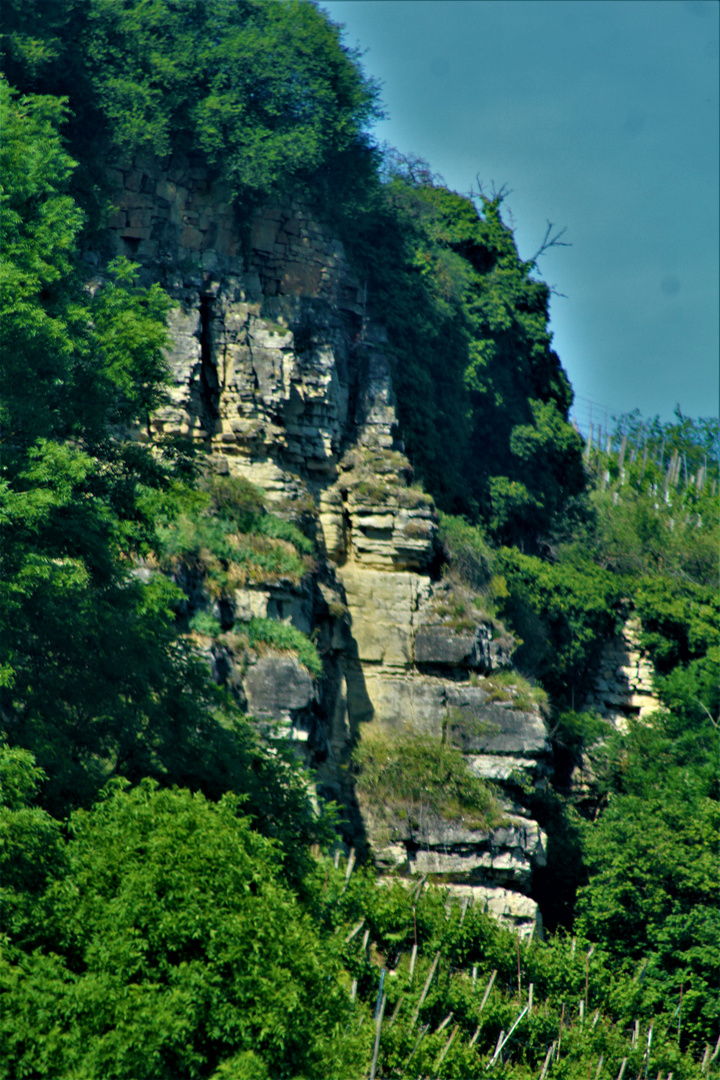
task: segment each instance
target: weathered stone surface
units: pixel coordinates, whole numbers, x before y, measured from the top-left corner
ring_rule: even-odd
[[[383,865],[404,869],[416,874],[441,875],[445,881],[499,883],[525,891],[529,889],[533,868],[546,865],[546,837],[535,821],[510,816],[503,825],[488,831],[470,828],[461,821],[426,821],[416,827],[397,825],[390,842],[378,846],[378,856]],[[371,832],[375,834],[377,828],[373,813],[369,812],[366,818]]]
[[[537,937],[542,939],[543,933],[542,917],[538,905],[528,897],[504,888],[470,885],[450,884],[446,886],[449,897],[460,902],[469,902],[485,910],[499,921],[525,938]]]
[[[351,619],[353,637],[357,644],[359,660],[406,667],[413,662],[413,628],[422,598],[428,595],[431,585],[429,578],[412,572],[398,573],[360,568],[353,564],[347,564],[338,570],[338,575],[344,587]]]
[[[643,650],[640,639],[641,629],[640,620],[636,617],[631,617],[611,641],[604,647],[598,667],[587,693],[584,708],[593,709],[621,730],[625,728],[629,717],[644,718],[662,705],[654,692],[654,671],[648,656]]]
[[[445,667],[479,667],[478,645],[475,634],[459,633],[443,625],[421,627],[415,637],[414,659],[417,664],[429,664]]]
[[[539,710],[521,711],[513,708],[511,702],[488,702],[486,692],[480,687],[461,687],[448,687],[447,706],[450,714],[449,721],[454,739],[467,753],[509,755],[528,758],[548,755],[550,750],[546,725]]]
[[[270,505],[285,514],[291,506],[315,507],[321,550],[313,583],[262,582],[236,590],[215,611],[225,631],[255,618],[279,618],[315,636],[325,665],[317,684],[291,655],[233,655],[229,644],[207,645],[208,661],[252,716],[284,726],[295,737],[311,733],[309,754],[323,788],[357,809],[346,764],[352,744],[370,724],[387,732],[414,732],[439,739],[450,736],[477,775],[507,783],[518,770],[532,783],[547,773],[547,732],[539,710],[519,711],[489,698],[481,677],[471,686],[469,672],[486,674],[507,663],[514,642],[475,604],[459,625],[441,613],[457,609],[457,583],[432,581],[429,570],[436,556],[437,515],[432,500],[415,486],[398,427],[386,331],[340,242],[317,222],[307,207],[293,200],[259,208],[241,228],[228,186],[212,178],[202,160],[176,153],[168,164],[148,153],[114,163],[107,171],[115,210],[108,222],[108,248],[141,263],[143,284],[158,280],[178,302],[168,318],[172,339],[168,401],[152,418],[153,433],[188,435],[207,453],[208,464],[220,474],[246,477],[263,490]],[[426,826],[405,842],[381,842],[370,815],[356,829],[367,833],[380,866],[449,876],[501,919],[525,933],[537,926],[537,908],[529,899],[491,884],[528,890],[533,866],[541,865],[545,845],[537,824],[518,815],[506,829],[478,835],[461,821]],[[648,672],[629,655],[617,657],[613,675],[603,674],[607,694],[618,694],[617,679],[626,679],[631,710],[647,708]],[[89,251],[88,262],[100,266],[100,253]],[[320,718],[323,737],[312,725]]]
[[[441,739],[446,715],[447,688],[443,680],[407,675],[394,675],[372,670],[368,666],[365,673],[367,694],[374,709],[373,720],[385,732],[415,732]]]
[[[461,821],[449,820],[440,824],[434,823],[423,830],[417,835],[417,840],[426,845],[441,848],[447,848],[452,846],[481,848],[493,851],[507,849],[521,854],[539,866],[546,865],[545,851],[546,839],[545,835],[536,822],[508,815],[503,824],[488,831],[474,829],[467,826]]]
[[[249,714],[256,717],[273,719],[290,718],[292,714],[306,709],[314,699],[315,691],[311,676],[293,656],[267,655],[261,657],[249,667],[244,679],[244,686],[247,697]]]
[[[483,779],[495,781],[508,781],[514,774],[529,780],[538,773],[538,763],[536,758],[523,758],[510,755],[492,754],[467,754],[466,759],[469,767],[473,774]]]
[[[441,851],[434,849],[419,849],[409,861],[411,872],[422,874],[435,874],[469,883],[473,881],[494,882],[504,885],[510,885],[525,890],[529,883],[532,870],[531,863],[521,855],[506,851],[502,851],[495,854],[473,848],[454,847],[448,851]]]
[[[262,587],[247,587],[234,590],[233,596],[235,608],[234,617],[238,622],[246,622],[253,618],[266,618],[289,622],[296,628],[308,635],[313,631],[313,607],[311,597],[307,588],[291,588],[275,584],[269,584]]]

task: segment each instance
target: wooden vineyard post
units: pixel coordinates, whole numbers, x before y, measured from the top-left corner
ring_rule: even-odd
[[[542,1068],[539,1080],[545,1080],[549,1066],[551,1060],[555,1049],[556,1044],[554,1041],[548,1049]]]
[[[585,967],[585,1000],[584,998],[585,1010],[588,1006],[589,984],[589,963],[594,951],[594,945],[591,946],[586,956]]]
[[[429,1025],[426,1025],[421,1028],[420,1033],[417,1039],[409,1057],[406,1063],[406,1069],[420,1045],[423,1039],[429,1028]]]
[[[369,1080],[375,1080],[377,1061],[379,1050],[381,1032],[382,1024],[386,1001],[386,996],[384,993],[378,1013],[376,1024],[376,1032],[374,1048]]]
[[[347,888],[353,868],[355,864],[355,849],[351,848],[349,854],[344,883],[343,887],[341,891],[341,896]]]
[[[502,1031],[493,1057],[486,1068],[490,1068],[499,1056],[502,1050],[521,1021],[527,1012],[527,1005],[521,1012],[511,1027],[506,1035]]]
[[[398,999],[395,1008],[393,1012],[388,1026],[392,1027],[397,1017],[401,1007],[403,1000],[404,1000],[402,994]]]
[[[346,936],[344,940],[344,944],[349,944],[352,939],[353,939],[363,926],[366,918],[362,918],[356,925]]]
[[[414,944],[412,949],[409,972],[409,980],[410,984],[412,984],[415,966],[417,955],[417,944]]]
[[[491,975],[486,988],[480,1005],[478,1011],[478,1016],[480,1015],[488,999],[497,974],[497,969],[494,969]],[[479,1023],[470,1041],[470,1045],[474,1045],[479,1036],[480,1030],[480,1025]]]
[[[448,1040],[437,1062],[436,1068],[438,1071],[452,1044],[459,1029],[459,1024],[456,1024],[452,1031]]]
[[[412,1021],[410,1026],[413,1027],[417,1021],[422,1005],[429,990],[440,956],[440,951],[438,951],[433,961],[432,965],[422,992],[414,1013]]]

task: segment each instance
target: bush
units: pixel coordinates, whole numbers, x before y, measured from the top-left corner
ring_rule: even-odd
[[[344,161],[347,168],[368,154],[367,124],[378,114],[376,84],[364,76],[355,53],[341,44],[339,29],[308,0],[269,5],[256,0],[228,4],[218,0],[116,4],[95,0],[83,4],[51,5],[39,19],[37,9],[18,0],[9,0],[3,11],[5,64],[10,80],[22,90],[68,95],[73,118],[70,136],[86,158],[89,146],[94,156],[145,150],[163,156],[178,150],[201,156],[243,196],[282,191]]]
[[[490,701],[494,700],[512,702],[514,708],[521,710],[526,710],[536,706],[547,713],[548,708],[548,696],[544,689],[515,671],[511,670],[494,673],[487,677],[480,685],[489,692]]]
[[[501,613],[523,641],[514,658],[520,669],[541,681],[556,706],[573,709],[584,688],[585,680],[604,643],[613,633],[622,615],[622,599],[625,582],[587,561],[549,564],[534,556],[523,555],[517,549],[501,548],[495,557],[507,585],[508,594],[502,602]]]
[[[290,624],[276,620],[252,618],[247,625],[246,633],[249,646],[267,645],[280,650],[295,652],[301,662],[315,678],[322,674],[322,663],[314,643],[305,635]]]
[[[502,812],[493,790],[483,781],[472,774],[462,752],[445,742],[425,736],[413,734],[384,735],[378,733],[365,736],[353,754],[358,795],[372,806],[373,812],[380,812],[391,832],[406,836],[421,833],[446,821],[460,819],[469,827],[478,830],[491,828],[501,820]]]
[[[283,878],[278,846],[252,831],[238,796],[226,795],[217,805],[185,790],[162,790],[145,780],[134,789],[117,782],[90,811],[74,813],[61,869],[34,907],[35,924],[26,927],[28,952],[9,944],[1,967],[3,1076],[86,1077],[156,1080],[171,1076],[209,1077],[223,1060],[239,1055],[245,1069],[220,1075],[324,1078],[327,1074],[355,1077],[363,1070],[347,1061],[335,1027],[350,1018],[350,1002],[337,980],[339,965],[333,941],[324,941]],[[248,1057],[257,1057],[254,1071],[248,1071]]]
[[[444,549],[445,556],[452,570],[469,586],[478,590],[486,589],[492,578],[493,557],[491,549],[480,528],[470,524],[463,518],[439,512],[440,526],[438,532],[438,538]]]

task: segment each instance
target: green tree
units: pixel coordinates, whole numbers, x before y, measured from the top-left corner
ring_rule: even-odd
[[[584,847],[589,876],[588,884],[579,892],[577,925],[580,932],[601,945],[609,959],[610,977],[618,979],[617,998],[634,994],[637,1008],[652,1016],[682,1000],[677,1025],[686,1043],[715,1040],[720,1013],[716,991],[719,960],[720,922],[716,901],[720,827],[717,774],[718,734],[708,716],[692,719],[679,711],[657,712],[651,720],[632,724],[626,737],[617,736],[607,750],[604,779],[608,786],[607,805],[595,823],[585,825]],[[639,964],[646,965],[642,981],[636,982]]]
[[[3,361],[0,378],[3,454],[0,487],[0,717],[9,744],[32,750],[45,777],[37,792],[43,806],[62,816],[72,805],[88,805],[109,777],[120,775],[136,781],[145,776],[199,786],[216,798],[229,789],[246,791],[259,828],[296,846],[316,831],[303,779],[280,755],[263,752],[249,726],[212,685],[206,664],[180,632],[175,611],[183,595],[169,577],[141,563],[163,549],[161,532],[198,501],[185,482],[189,465],[180,447],[125,438],[128,429],[141,433],[148,412],[163,394],[166,297],[159,288],[137,289],[128,263],[116,264],[89,289],[75,262],[74,248],[83,218],[67,190],[73,166],[57,131],[65,103],[48,97],[16,98],[3,81],[0,85],[3,187],[1,208],[0,321]]]
[[[557,706],[574,709],[581,705],[580,695],[584,695],[585,679],[597,658],[603,643],[612,633],[622,613],[623,582],[614,578],[609,572],[587,561],[548,563],[535,556],[524,555],[515,548],[500,548],[494,562],[507,583],[507,594],[502,601],[501,612],[520,636],[522,643],[514,658],[521,669],[540,679]]]
[[[199,668],[190,655],[173,656],[172,608],[179,591],[164,577],[143,581],[133,570],[133,560],[146,551],[154,536],[153,505],[171,485],[173,454],[119,438],[117,432],[145,418],[162,393],[168,300],[159,288],[137,290],[128,264],[117,263],[93,296],[83,285],[72,258],[82,218],[67,190],[73,163],[63,148],[57,129],[64,103],[48,97],[15,99],[4,82],[0,87],[3,131],[2,264],[0,271],[0,330],[4,361],[0,388],[4,447],[0,499],[3,541],[0,563],[0,622],[3,726],[12,742],[32,748],[50,776],[46,797],[57,809],[69,799],[85,800],[112,771],[157,771],[157,744],[172,738],[156,721],[170,707],[175,724],[196,714],[193,693],[206,697]]]
[[[548,324],[549,287],[534,278],[535,263],[520,260],[512,232],[501,219],[502,196],[469,198],[448,190],[423,162],[389,156],[381,186],[344,228],[347,242],[371,284],[370,296],[380,295],[394,361],[393,375],[402,433],[413,465],[442,510],[484,523],[496,541],[524,544],[531,551],[561,526],[585,487],[580,438],[567,421],[573,394],[558,358],[552,348]]]
[[[366,127],[377,111],[377,87],[362,74],[356,54],[341,44],[340,31],[308,0],[269,4],[258,0],[189,0],[181,5],[168,0],[117,4],[114,0],[70,0],[62,5],[36,0],[9,0],[3,11],[5,64],[11,82],[21,90],[68,96],[74,116],[70,131],[74,153],[92,165],[83,148],[94,142],[93,156],[143,149],[162,156],[177,150],[199,153],[232,183],[236,193],[245,196],[286,189],[289,184],[308,181],[322,169],[333,169],[338,158],[346,162],[369,151]]]
[[[2,812],[7,827],[3,878],[5,899],[21,909],[24,892],[34,900],[19,934],[10,922],[11,942],[0,967],[3,996],[1,1076],[23,1075],[136,1078],[209,1077],[225,1061],[227,1076],[291,1077],[355,1076],[357,1063],[337,1036],[338,1024],[346,1022],[350,1002],[337,981],[339,965],[332,942],[323,940],[282,879],[279,847],[253,831],[237,796],[225,795],[217,805],[185,790],[160,790],[149,780],[132,789],[118,780],[92,810],[74,812],[60,859],[50,860],[57,846],[57,824],[41,811],[22,808],[22,792]],[[44,881],[16,869],[30,865],[23,843],[34,836],[33,852],[44,846]],[[30,760],[13,754],[9,770],[27,790],[38,778]]]

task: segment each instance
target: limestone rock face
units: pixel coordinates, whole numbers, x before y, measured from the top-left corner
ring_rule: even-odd
[[[290,718],[291,714],[305,709],[315,697],[313,681],[310,675],[294,657],[270,655],[259,658],[249,669],[244,680],[249,710],[252,715],[264,718]]]
[[[641,625],[638,617],[628,619],[618,634],[604,646],[599,666],[588,692],[584,707],[595,710],[622,730],[626,727],[628,718],[632,717],[643,718],[662,706],[653,687],[654,670],[650,660],[643,650],[640,639]]]
[[[220,614],[224,631],[255,618],[281,618],[315,638],[324,663],[323,677],[315,681],[293,656],[275,651],[236,657],[229,645],[207,645],[215,673],[261,723],[275,722],[305,744],[321,790],[346,802],[358,844],[365,842],[379,862],[411,874],[442,875],[450,890],[484,903],[495,914],[527,932],[538,926],[539,912],[528,895],[534,866],[542,865],[545,841],[537,825],[514,803],[505,825],[480,835],[457,821],[388,843],[376,832],[372,812],[361,817],[346,767],[352,747],[367,731],[416,732],[440,739],[449,731],[476,775],[513,787],[516,777],[541,784],[549,769],[547,732],[540,710],[493,699],[486,677],[508,663],[513,641],[478,607],[456,619],[451,585],[437,578],[437,515],[431,498],[415,485],[397,422],[391,360],[379,305],[348,259],[341,243],[299,202],[266,205],[241,221],[227,189],[199,161],[177,154],[166,161],[143,155],[115,163],[108,173],[114,206],[104,252],[87,250],[86,260],[99,266],[102,255],[123,254],[140,263],[142,283],[159,282],[178,302],[169,319],[173,345],[167,357],[171,380],[169,400],[151,419],[154,433],[184,434],[205,450],[210,468],[251,479],[279,513],[314,513],[320,539],[317,571],[300,585],[275,582],[237,589]]]
[[[429,575],[410,570],[379,570],[352,559],[336,569],[345,590],[356,665],[347,682],[347,706],[351,729],[362,737],[377,729],[391,736],[412,732],[440,740],[449,736],[463,751],[473,774],[514,789],[519,778],[540,785],[550,772],[550,747],[545,722],[538,707],[512,708],[512,701],[495,701],[488,678],[493,669],[488,643],[493,628],[483,623],[473,633],[434,623],[437,586]],[[460,821],[433,822],[432,827],[395,829],[389,841],[381,819],[366,805],[362,808],[365,832],[379,864],[389,870],[441,879],[443,883],[480,890],[471,894],[511,926],[528,934],[541,926],[540,915],[529,894],[534,868],[545,864],[545,838],[535,821],[509,813],[505,824],[486,833],[468,828]],[[499,910],[497,888],[504,890]],[[517,895],[514,908],[507,898]]]
[[[496,886],[462,885],[449,883],[446,887],[450,896],[462,903],[478,904],[510,929],[516,930],[521,937],[531,937],[535,934],[542,935],[542,922],[537,905],[528,897],[511,890]]]
[[[437,874],[454,881],[488,885],[499,884],[525,892],[529,889],[533,868],[546,865],[546,838],[538,824],[509,814],[503,824],[488,831],[481,831],[465,826],[462,821],[434,822],[411,832],[409,827],[404,837],[395,836],[395,843],[379,851],[380,858],[387,864],[395,863],[402,870],[404,860],[410,872],[427,875]]]

